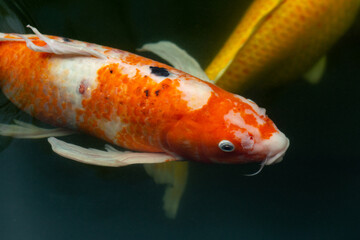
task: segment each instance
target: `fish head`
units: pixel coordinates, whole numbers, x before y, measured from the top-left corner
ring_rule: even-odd
[[[265,109],[259,107],[253,102],[240,96],[229,93],[220,92],[211,98],[206,106],[201,109],[186,116],[179,120],[175,127],[168,133],[167,140],[170,151],[185,159],[211,163],[242,163],[261,162],[265,165],[270,165],[281,161],[289,145],[289,140],[275,125],[271,119],[265,113]]]

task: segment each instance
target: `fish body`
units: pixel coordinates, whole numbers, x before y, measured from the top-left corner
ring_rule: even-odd
[[[354,20],[360,5],[360,0],[255,0],[245,14],[227,41],[206,70],[209,78],[215,81],[217,85],[227,90],[235,92],[243,92],[252,88],[271,87],[282,84],[287,81],[295,78],[309,70],[317,62],[322,58],[329,49],[344,33]]]
[[[0,34],[0,85],[4,94],[19,108],[42,121],[52,125],[81,131],[103,139],[113,144],[138,152],[165,153],[177,159],[184,159],[205,162],[231,163],[262,162],[269,164],[281,160],[289,144],[288,140],[265,114],[265,110],[258,107],[255,103],[240,96],[227,92],[212,84],[164,64],[121,50],[55,36]],[[60,45],[60,51],[53,48],[56,44]]]

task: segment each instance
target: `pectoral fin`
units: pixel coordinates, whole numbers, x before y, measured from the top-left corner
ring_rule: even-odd
[[[42,34],[34,27],[27,25],[36,35],[38,38],[46,43],[44,46],[39,46],[34,44],[26,35],[18,34],[12,34],[22,39],[7,38],[1,37],[0,41],[25,41],[28,48],[34,51],[39,52],[44,52],[51,53],[59,55],[72,55],[89,56],[93,56],[98,58],[107,59],[107,58],[104,54],[97,51],[93,49],[83,46],[73,45],[75,44],[61,42],[50,38]]]
[[[103,166],[114,167],[119,167],[134,164],[162,163],[163,162],[174,161],[177,159],[172,156],[168,154],[164,153],[145,153],[126,151],[119,151],[109,145],[105,145],[106,151],[99,150],[95,149],[89,149],[85,148],[72,144],[67,143],[51,136],[48,140],[52,147],[53,151],[62,156],[73,160],[88,164]]]
[[[163,199],[163,208],[167,217],[171,218],[175,218],[178,210],[181,198],[184,192],[187,180],[188,172],[188,162],[184,162],[175,162],[156,164],[148,165],[144,165],[146,171],[154,180],[158,184],[166,184],[166,188],[165,193]]]
[[[48,129],[38,127],[32,124],[26,123],[18,120],[14,120],[15,124],[0,124],[0,135],[5,136],[10,136],[16,138],[36,139],[41,138],[55,137],[70,135],[74,133],[73,131],[65,129],[60,128]]]
[[[172,163],[149,164],[144,166],[146,171],[154,180],[158,184],[166,184],[166,189],[163,198],[163,208],[167,217],[174,219],[176,216],[182,196],[186,187],[188,172],[188,162],[170,162]],[[167,61],[176,68],[192,75],[206,81],[211,82],[198,62],[185,51],[172,42],[166,41],[161,41],[157,43],[146,44],[138,51],[150,51]]]
[[[192,75],[206,81],[210,81],[206,74],[197,61],[184,50],[179,47],[175,44],[171,42],[167,41],[161,41],[156,43],[151,43],[143,45],[138,51],[147,51],[152,52],[162,58],[168,62],[176,68]]]
[[[312,84],[318,84],[324,74],[326,67],[327,60],[326,56],[324,56],[306,73],[304,75],[305,80]]]

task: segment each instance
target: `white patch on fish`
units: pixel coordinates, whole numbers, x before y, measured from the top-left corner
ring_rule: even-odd
[[[257,139],[259,139],[261,136],[259,129],[251,125],[246,124],[244,120],[239,112],[235,113],[233,109],[231,109],[225,116],[224,114],[224,119],[228,124],[232,124],[239,127],[239,128],[243,128],[247,130],[250,133]]]
[[[59,79],[59,81],[54,81],[53,83],[57,84],[59,89],[61,90],[58,103],[66,102],[70,103],[73,108],[82,108],[82,101],[84,97],[88,95],[91,90],[97,88],[97,73],[98,69],[104,65],[104,61],[100,59],[95,58],[81,57],[74,57],[70,58],[50,58],[48,63],[52,65],[51,70],[51,74],[54,79]],[[67,118],[69,122],[71,127],[76,127],[76,118],[75,111],[70,111],[74,113]],[[79,86],[86,81],[86,92],[85,96],[83,94],[79,93]]]
[[[102,125],[101,129],[103,129],[106,136],[107,137],[110,139],[116,139],[117,134],[120,132],[130,124],[124,123],[122,122],[120,117],[116,116],[114,116],[116,114],[112,114],[113,116],[111,116],[111,121],[104,121],[100,124]],[[116,129],[116,131],[113,130]]]
[[[200,109],[205,105],[207,104],[210,97],[213,92],[212,88],[205,83],[200,81],[191,79],[185,80],[180,79],[179,81],[180,85],[177,89],[182,92],[182,99],[186,101],[187,101],[187,105],[191,110],[195,110]]]
[[[241,139],[241,145],[244,150],[251,150],[253,148],[254,144],[254,139],[245,131],[238,130],[233,134],[237,137],[235,138]]]
[[[239,99],[243,102],[246,103],[251,106],[255,113],[256,113],[261,116],[266,116],[266,109],[262,108],[259,107],[255,102],[250,99],[247,99],[239,95],[235,95],[235,97]]]

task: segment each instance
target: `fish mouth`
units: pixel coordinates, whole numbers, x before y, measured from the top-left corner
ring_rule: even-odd
[[[272,142],[271,150],[266,159],[264,164],[267,165],[269,165],[281,162],[290,144],[290,142],[288,138],[282,133],[280,131],[280,134],[274,135],[271,140],[272,140],[273,144]]]

